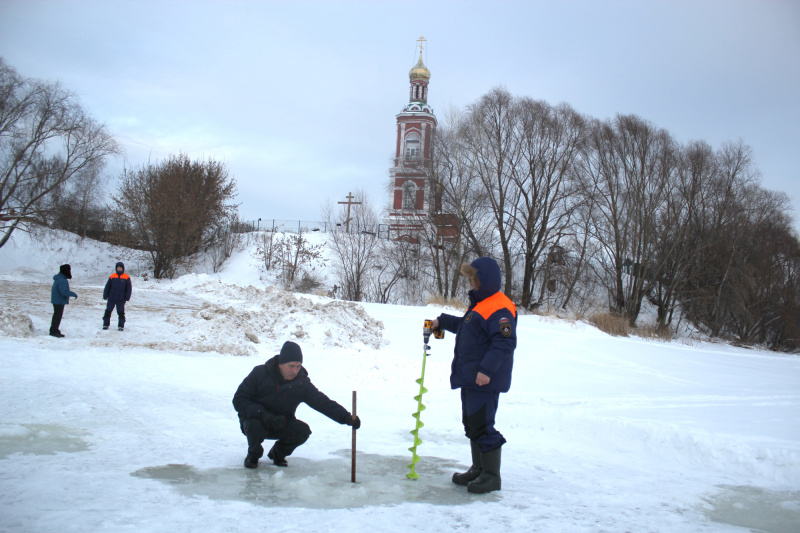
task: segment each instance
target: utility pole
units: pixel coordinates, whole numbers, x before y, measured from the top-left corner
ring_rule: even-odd
[[[354,197],[350,191],[346,197],[347,202],[338,202],[338,204],[347,205],[347,217],[345,222],[346,224],[346,230],[349,234],[349,226],[351,219],[351,205],[361,205],[363,202],[353,202]]]

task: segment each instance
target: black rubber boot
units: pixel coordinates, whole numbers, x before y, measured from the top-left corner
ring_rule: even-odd
[[[452,477],[452,482],[457,485],[466,486],[472,481],[478,478],[481,473],[481,454],[477,442],[474,440],[470,440],[472,460],[472,465],[466,472],[460,473],[454,473]]]
[[[269,459],[271,459],[274,465],[280,467],[288,467],[288,463],[284,457],[280,457],[276,451],[274,445],[273,448],[269,451],[267,455]]]
[[[467,485],[469,493],[486,493],[502,489],[501,488],[500,468],[501,462],[501,446],[489,452],[485,452],[481,453],[481,464],[482,470],[478,478]]]
[[[244,467],[249,468],[253,469],[258,467],[259,457],[248,454],[245,458],[244,461]]]

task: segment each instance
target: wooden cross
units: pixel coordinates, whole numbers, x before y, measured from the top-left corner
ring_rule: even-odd
[[[346,195],[347,202],[338,202],[338,204],[347,204],[347,217],[345,222],[346,224],[346,230],[349,234],[349,226],[351,219],[350,212],[351,214],[351,205],[359,205],[363,202],[356,202],[352,201],[355,197],[349,192],[347,197]]]

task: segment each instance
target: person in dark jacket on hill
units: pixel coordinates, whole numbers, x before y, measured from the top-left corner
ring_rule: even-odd
[[[244,460],[244,467],[256,468],[264,450],[262,443],[265,439],[277,440],[267,455],[274,465],[282,467],[288,466],[286,459],[296,448],[306,442],[311,433],[309,425],[295,417],[295,412],[300,403],[304,403],[336,422],[359,429],[361,421],[336,402],[330,399],[312,384],[306,370],[302,367],[303,355],[299,345],[287,340],[281,349],[280,354],[273,357],[264,364],[255,367],[239,386],[233,398],[233,405],[238,414],[241,429],[248,441],[248,452]]]
[[[68,264],[62,264],[59,269],[59,273],[53,276],[54,281],[51,288],[51,301],[54,309],[49,334],[58,338],[66,337],[60,331],[60,325],[63,315],[65,305],[68,305],[70,297],[78,298],[78,295],[70,290],[68,279],[72,279],[71,272],[71,266]]]
[[[118,317],[118,330],[123,332],[125,321],[125,303],[130,300],[132,292],[132,285],[129,275],[124,272],[124,264],[117,261],[115,269],[117,271],[110,276],[105,286],[102,299],[107,300],[107,306],[103,318],[103,330],[109,329],[110,323],[110,318],[113,310],[116,306]]]
[[[494,426],[500,393],[508,392],[510,387],[516,338],[517,311],[514,303],[500,291],[501,283],[500,268],[494,259],[482,256],[469,265],[462,265],[461,272],[470,282],[472,289],[469,293],[470,305],[463,318],[441,313],[432,326],[456,333],[454,356],[451,368],[451,389],[461,388],[462,422],[471,447],[472,465],[466,472],[453,474],[452,483],[467,486],[469,492],[484,493],[501,489],[500,469],[501,446],[507,441]]]

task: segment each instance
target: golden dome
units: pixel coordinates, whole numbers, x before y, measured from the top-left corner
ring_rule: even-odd
[[[422,55],[420,52],[420,57],[416,65],[410,70],[409,75],[410,80],[421,79],[430,80],[431,75],[429,70],[425,66],[422,59]]]

